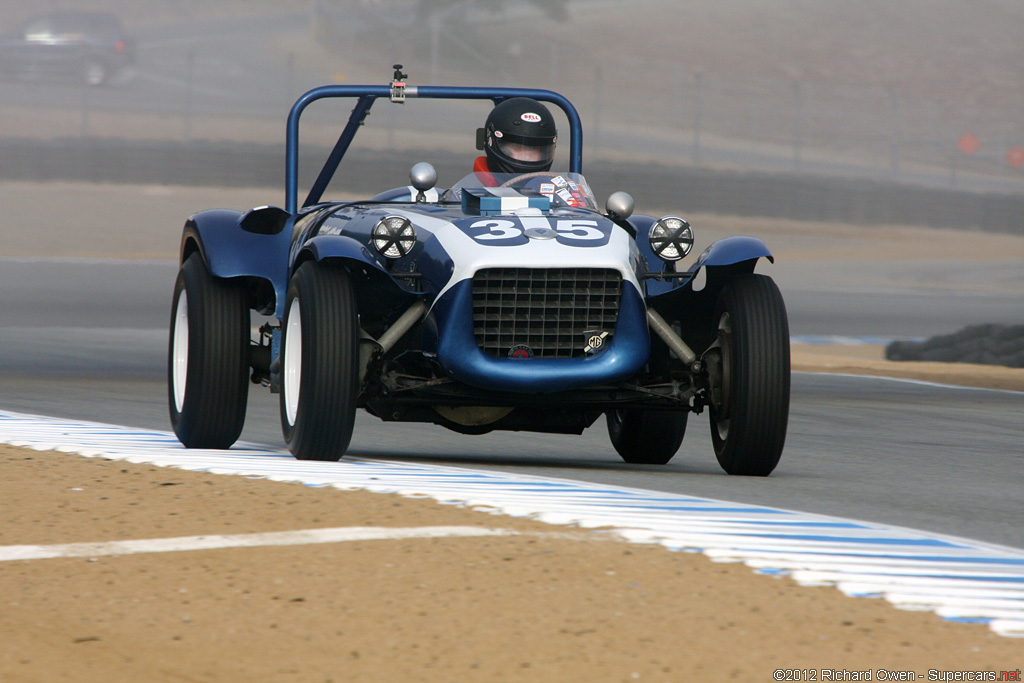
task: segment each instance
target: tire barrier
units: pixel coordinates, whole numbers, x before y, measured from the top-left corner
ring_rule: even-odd
[[[968,326],[953,334],[935,336],[923,341],[895,341],[886,346],[885,355],[888,360],[901,361],[922,361],[968,363],[1024,368],[1024,325],[985,324]]]

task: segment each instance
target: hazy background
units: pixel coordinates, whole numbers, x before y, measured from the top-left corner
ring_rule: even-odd
[[[304,90],[325,83],[386,83],[393,63],[402,62],[412,84],[497,85],[549,88],[565,93],[579,107],[586,129],[585,160],[646,161],[681,167],[866,178],[915,186],[1024,194],[1024,169],[1013,168],[1006,158],[1011,147],[1024,145],[1024,4],[1016,0],[629,0],[300,0],[286,3],[268,0],[5,0],[0,7],[0,31],[11,31],[24,19],[52,9],[85,8],[114,11],[138,44],[138,64],[106,87],[0,82],[0,141],[28,141],[109,141],[255,143],[280,148],[288,105]],[[419,101],[402,107],[379,103],[360,142],[378,150],[442,149],[469,163],[475,154],[473,132],[487,112],[483,103],[443,108]],[[351,105],[318,105],[311,112],[305,143],[328,145]],[[4,178],[18,177],[20,164],[37,177],[41,171],[10,146],[0,161]],[[956,144],[967,133],[979,139],[978,151],[968,156]],[[106,178],[97,164],[118,164],[117,154],[93,163],[93,179]]]

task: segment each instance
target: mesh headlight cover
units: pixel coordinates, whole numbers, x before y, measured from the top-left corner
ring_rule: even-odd
[[[649,241],[652,249],[657,256],[666,261],[676,261],[686,256],[691,250],[693,246],[693,234],[690,224],[681,217],[662,217],[652,225],[649,234]]]
[[[412,250],[416,241],[416,233],[413,225],[407,218],[396,216],[388,216],[377,223],[372,232],[372,239],[374,247],[380,254],[389,259],[397,259],[408,255]]]

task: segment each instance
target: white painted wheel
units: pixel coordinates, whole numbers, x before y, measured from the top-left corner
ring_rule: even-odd
[[[176,300],[175,309],[172,319],[171,378],[171,391],[175,408],[180,414],[183,408],[185,399],[188,368],[189,339],[188,312],[188,298],[187,293],[183,288]]]
[[[288,309],[283,356],[283,402],[288,426],[294,426],[298,412],[298,407],[301,389],[302,359],[302,329],[300,303],[297,298],[291,301]]]

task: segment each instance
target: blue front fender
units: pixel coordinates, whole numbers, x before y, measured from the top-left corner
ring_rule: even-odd
[[[271,283],[278,296],[277,307],[284,306],[281,297],[287,278],[287,257],[291,235],[290,223],[276,234],[258,234],[241,229],[240,220],[246,214],[232,210],[218,209],[199,212],[186,221],[182,238],[180,258],[182,262],[194,251],[200,251],[210,273],[219,278],[253,277],[263,279]]]
[[[305,242],[302,247],[302,251],[307,253],[314,259],[318,261],[330,258],[337,258],[356,261],[386,273],[374,254],[362,243],[348,236],[347,235],[318,235]]]
[[[764,243],[758,238],[746,236],[736,236],[722,239],[709,245],[686,271],[675,278],[658,278],[656,272],[651,273],[645,283],[648,302],[681,289],[689,285],[704,267],[710,268],[736,266],[738,264],[747,264],[740,269],[751,273],[757,259],[763,257],[774,263],[774,257]],[[652,254],[647,258],[648,262],[657,261],[657,257]]]
[[[355,288],[360,311],[367,314],[382,314],[388,306],[398,301],[405,301],[408,306],[408,296],[417,296],[423,294],[407,281],[403,284],[396,279],[396,275],[389,271],[383,259],[370,250],[367,246],[358,240],[345,235],[328,234],[315,236],[304,243],[295,261],[295,267],[307,260],[321,261],[326,260],[341,261],[350,272],[363,274],[366,279],[360,278],[361,283]],[[399,299],[394,299],[391,295],[397,295]],[[281,310],[278,316],[284,316]],[[401,278],[403,273],[397,273]]]
[[[757,238],[748,236],[736,236],[722,239],[711,244],[698,258],[687,272],[695,273],[703,266],[727,266],[763,257],[771,262],[775,262],[773,256],[763,241]]]
[[[774,263],[774,257],[760,239],[746,236],[736,236],[716,241],[705,250],[672,288],[664,287],[654,296],[649,296],[646,302],[648,307],[654,309],[671,324],[678,323],[680,336],[693,349],[699,352],[712,342],[717,323],[712,316],[720,293],[730,280],[741,274],[753,272],[758,259],[763,257]],[[706,279],[699,289],[694,289],[695,280],[703,268]]]

